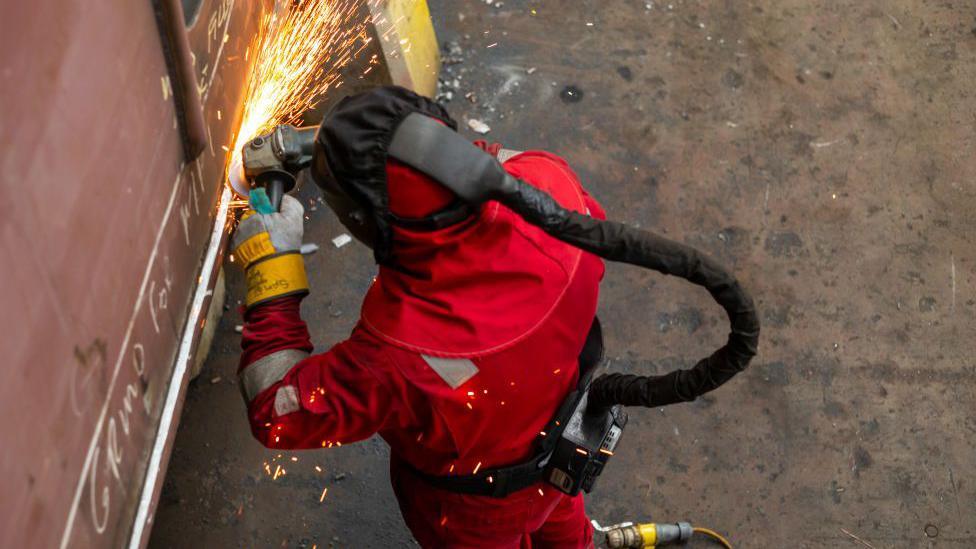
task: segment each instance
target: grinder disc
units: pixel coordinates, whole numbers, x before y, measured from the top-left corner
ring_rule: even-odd
[[[249,197],[250,185],[245,176],[243,168],[242,157],[240,154],[235,154],[231,161],[227,176],[229,185],[236,194],[242,197]]]

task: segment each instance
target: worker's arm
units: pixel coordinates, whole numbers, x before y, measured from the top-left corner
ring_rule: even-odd
[[[277,300],[254,308],[246,313],[242,344],[243,350],[240,373],[253,435],[264,445],[273,448],[316,448],[357,441],[369,437],[383,426],[390,415],[394,400],[383,381],[374,374],[373,368],[387,360],[378,347],[365,342],[358,333],[324,353],[310,356],[312,348],[306,327],[300,316],[300,296]]]
[[[299,201],[289,196],[283,198],[279,213],[262,204],[263,193],[252,192],[252,209],[239,224],[233,242],[234,253],[244,267],[247,286],[245,324],[242,336],[242,353],[239,374],[253,433],[265,446],[281,448],[304,448],[326,446],[331,442],[348,442],[368,437],[385,423],[392,400],[367,365],[382,363],[383,358],[373,346],[355,341],[343,342],[325,354],[310,356],[312,346],[306,325],[300,315],[300,303],[309,290],[300,251],[303,229],[303,209]]]

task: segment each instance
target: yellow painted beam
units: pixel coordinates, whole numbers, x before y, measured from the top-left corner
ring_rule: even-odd
[[[409,88],[423,95],[432,96],[436,93],[437,79],[440,67],[439,49],[426,0],[384,0],[371,6],[377,33],[393,83]]]

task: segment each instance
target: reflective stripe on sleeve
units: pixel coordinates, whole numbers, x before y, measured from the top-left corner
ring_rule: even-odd
[[[299,362],[308,357],[309,353],[295,349],[285,349],[263,357],[244,368],[240,374],[241,388],[245,400],[249,403],[264,390],[278,382]]]
[[[300,405],[296,388],[291,385],[287,385],[278,388],[275,395],[274,409],[276,416],[281,416],[300,410]]]

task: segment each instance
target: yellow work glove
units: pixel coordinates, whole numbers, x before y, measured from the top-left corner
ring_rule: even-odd
[[[276,298],[295,295],[304,295],[308,293],[308,282],[300,250],[302,241],[304,209],[300,201],[286,194],[282,199],[280,212],[260,213],[250,208],[241,219],[232,241],[232,249],[235,256],[241,263],[245,273],[247,286],[246,307],[249,308]],[[255,188],[258,198],[263,197],[263,190]],[[252,195],[252,206],[258,202]],[[270,211],[258,206],[258,210]]]

